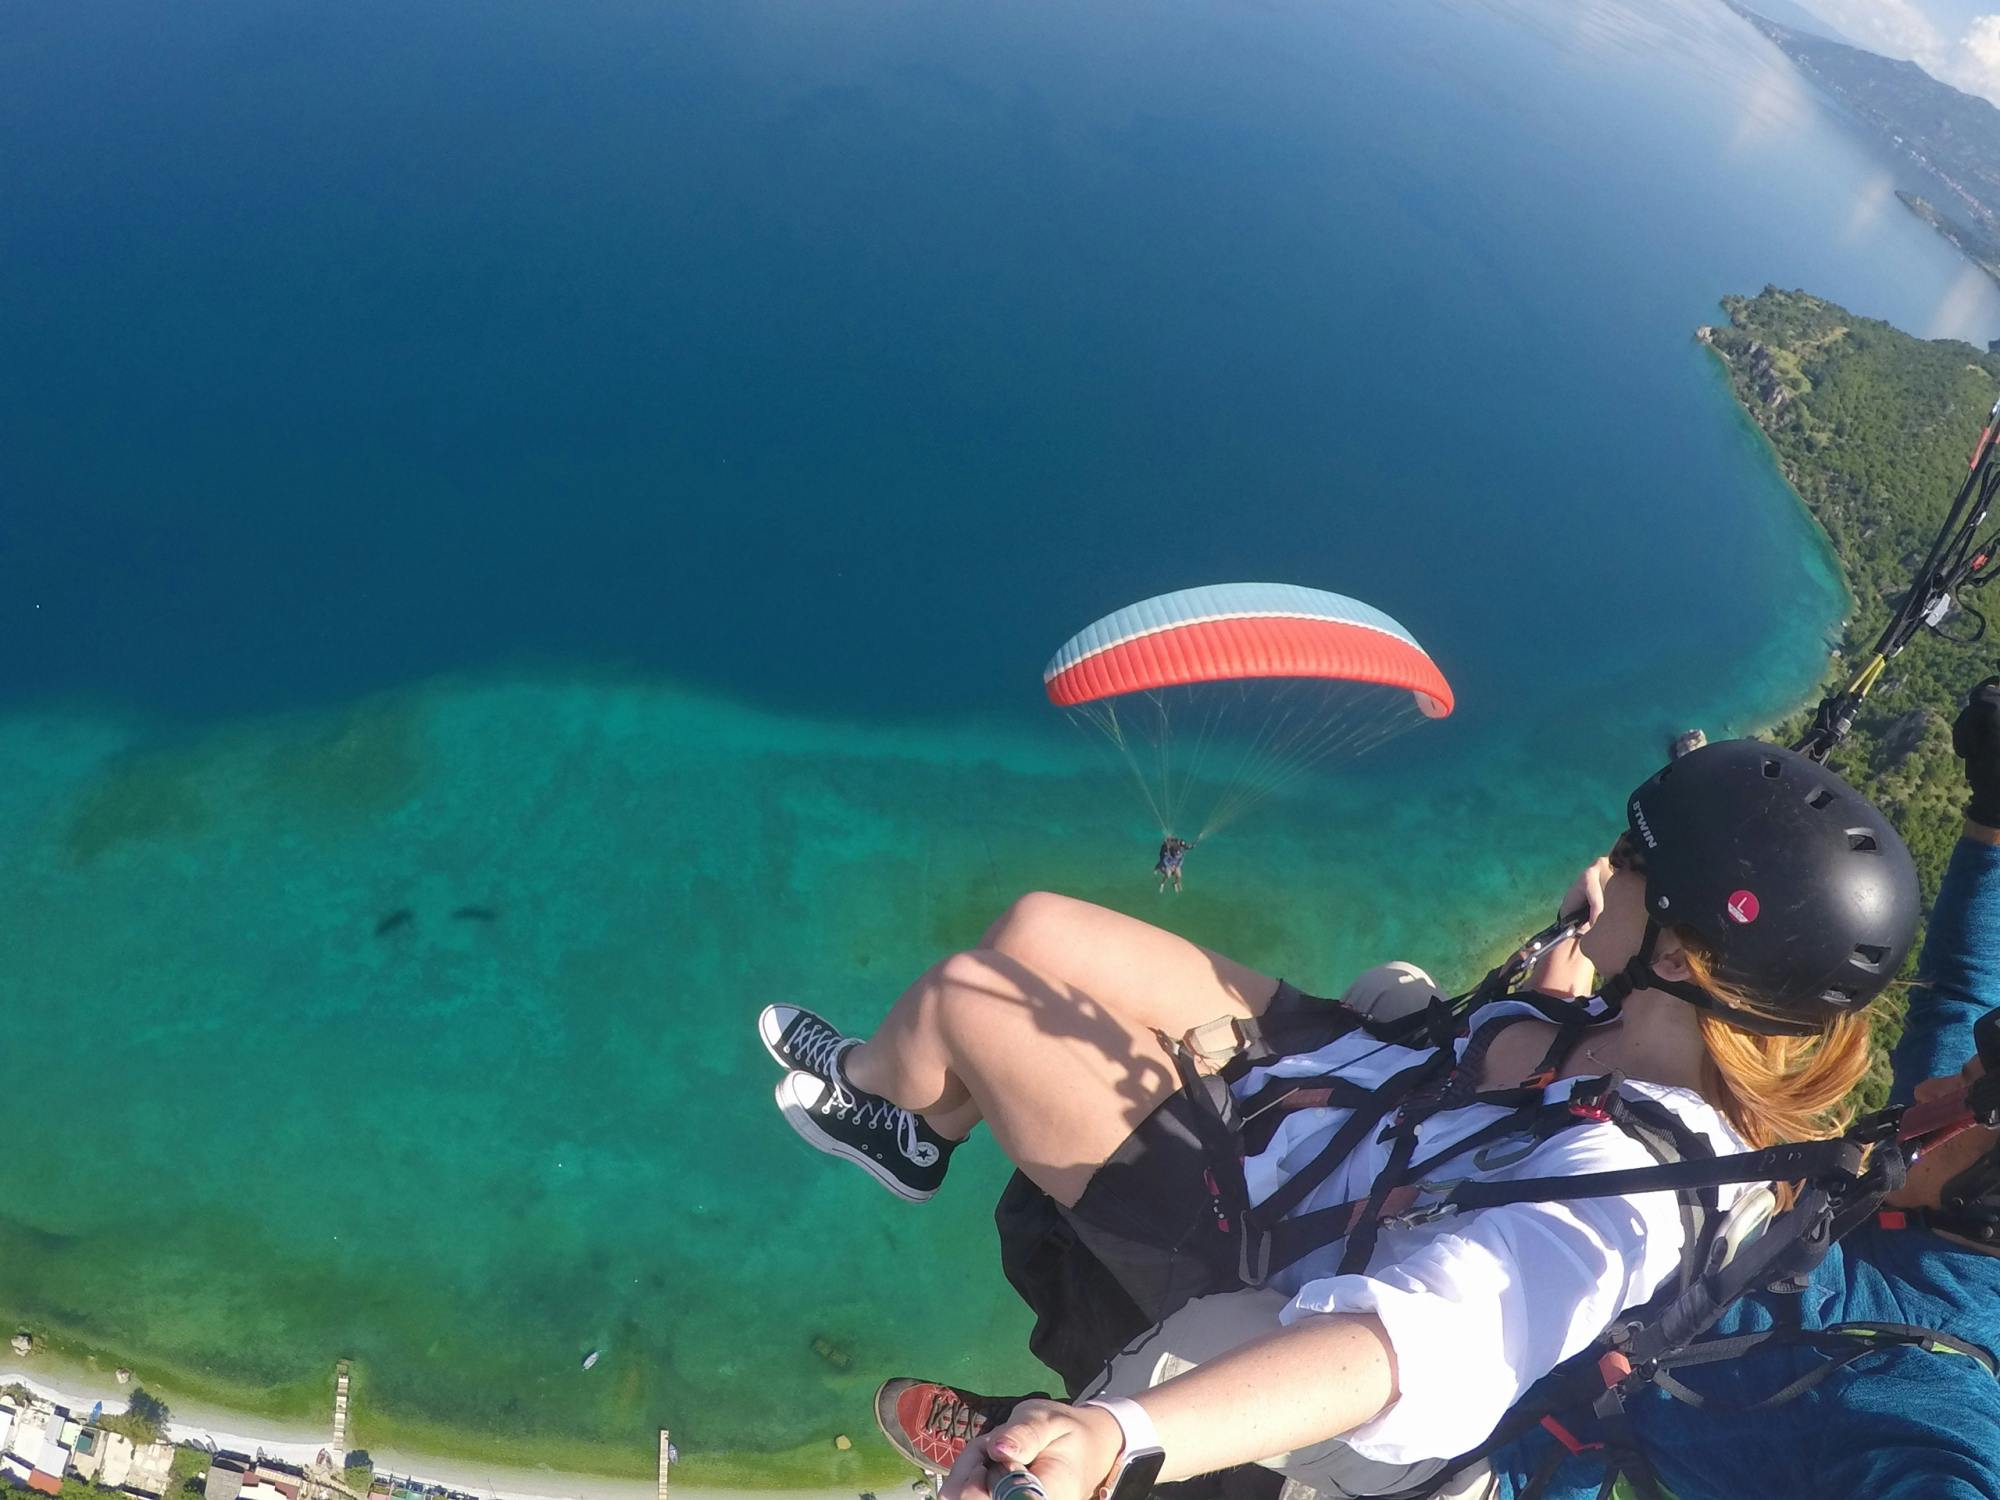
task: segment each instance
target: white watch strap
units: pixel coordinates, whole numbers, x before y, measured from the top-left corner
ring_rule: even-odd
[[[1123,1457],[1128,1458],[1142,1452],[1161,1450],[1156,1428],[1150,1417],[1136,1401],[1119,1397],[1102,1397],[1085,1401],[1084,1405],[1100,1408],[1112,1416],[1123,1434]]]

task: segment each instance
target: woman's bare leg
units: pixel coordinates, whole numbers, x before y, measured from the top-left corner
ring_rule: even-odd
[[[980,946],[1007,954],[1086,993],[1117,1013],[1177,1036],[1196,1025],[1226,1015],[1261,1015],[1275,992],[1277,979],[1150,924],[1089,902],[1046,892],[1032,892],[1016,900],[986,932]]]
[[[872,1038],[846,1053],[842,1068],[852,1085],[922,1113],[936,1131],[957,1138],[985,1118],[1008,1157],[1061,1203],[1072,1204],[1091,1175],[1147,1114],[1178,1087],[1178,1079],[1153,1030],[1174,1036],[1221,1016],[1248,1017],[1267,1003],[1276,981],[1161,930],[1087,903],[1037,893],[1016,903],[987,934],[990,946],[946,959],[901,996]]]
[[[1151,1032],[1119,1017],[1088,997],[998,952],[977,950],[951,956],[928,972],[896,1005],[872,1039],[844,1055],[843,1070],[852,1085],[919,1112],[943,1135],[983,1118],[1008,1157],[1060,1203],[1073,1204],[1094,1171],[1179,1083],[1170,1060]]]
[[[986,932],[978,951],[1007,956],[1031,971],[1043,985],[1071,991],[1145,1033],[1157,1029],[1177,1037],[1210,1020],[1262,1014],[1275,989],[1277,980],[1152,925],[1090,903],[1042,891],[1018,898]],[[949,1135],[963,1135],[979,1117],[960,1118],[967,1098],[940,1050],[939,1035],[921,1019],[941,1003],[938,980],[943,964],[927,972],[900,997],[868,1042],[847,1054],[844,1071],[857,1086],[925,1114],[932,1126]]]

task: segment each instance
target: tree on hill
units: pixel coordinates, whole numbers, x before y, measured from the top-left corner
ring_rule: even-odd
[[[1832,688],[1864,661],[1893,609],[1902,601],[1963,477],[1969,454],[2000,388],[2000,354],[1954,340],[1923,340],[1805,293],[1768,287],[1755,298],[1725,298],[1730,324],[1707,333],[1742,407],[1769,440],[1785,476],[1823,528],[1842,567],[1853,604],[1823,686]],[[1964,693],[1991,664],[1978,654],[1923,637],[1890,664],[1834,759],[1834,766],[1886,811],[1910,842],[1929,905],[1956,837],[1965,791],[1950,746],[1950,724]],[[1885,1045],[1901,1030],[1901,1006],[1893,991],[1877,1022]],[[1886,1090],[1886,1071],[1878,1069],[1864,1100],[1877,1104]],[[1804,729],[1803,715],[1773,732],[1789,742]]]
[[[158,1440],[172,1417],[167,1403],[136,1386],[128,1398],[126,1413],[115,1416],[100,1417],[98,1425],[107,1430],[119,1433],[138,1445],[146,1445]]]

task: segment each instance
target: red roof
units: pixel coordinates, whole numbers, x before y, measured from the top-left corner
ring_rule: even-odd
[[[28,1483],[30,1488],[51,1495],[59,1495],[62,1487],[60,1478],[46,1473],[37,1468],[30,1473]]]

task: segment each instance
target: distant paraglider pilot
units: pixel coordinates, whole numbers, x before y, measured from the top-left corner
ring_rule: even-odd
[[[1159,890],[1163,893],[1170,879],[1177,894],[1182,890],[1182,866],[1185,854],[1195,846],[1192,842],[1170,835],[1161,844],[1154,871],[1160,876]]]
[[[1153,825],[1168,839],[1159,861],[1163,878],[1173,873],[1171,827],[1199,828],[1201,839],[1213,836],[1281,791],[1307,792],[1300,779],[1313,767],[1362,755],[1404,730],[1449,716],[1455,703],[1449,683],[1410,633],[1390,616],[1358,599],[1300,586],[1265,582],[1204,585],[1144,599],[1094,621],[1059,647],[1042,672],[1049,702],[1108,741],[1122,761]]]

